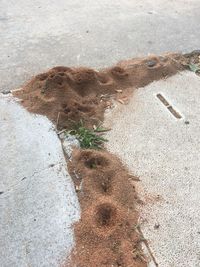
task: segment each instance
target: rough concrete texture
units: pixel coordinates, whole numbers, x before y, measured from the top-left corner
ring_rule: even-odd
[[[183,72],[173,77],[161,81],[155,82],[143,88],[136,90],[128,105],[119,105],[112,111],[107,114],[106,125],[112,127],[112,131],[108,133],[107,138],[109,139],[108,146],[109,150],[121,157],[124,162],[134,174],[139,176],[142,181],[137,183],[139,195],[145,203],[141,207],[141,215],[142,229],[146,238],[160,267],[196,267],[200,266],[200,211],[199,207],[200,197],[200,176],[199,172],[200,160],[199,154],[200,148],[200,111],[199,107],[200,91],[200,77],[190,72]],[[156,96],[160,92],[176,110],[182,115],[181,119],[176,119]]]
[[[7,89],[13,89],[18,87],[33,75],[52,67],[56,65],[85,65],[91,67],[100,67],[109,66],[120,60],[143,55],[150,53],[160,53],[170,51],[190,51],[198,48],[200,43],[200,36],[198,35],[200,20],[199,12],[200,8],[200,0],[145,0],[141,1],[135,0],[101,0],[96,1],[92,0],[59,0],[55,1],[47,0],[39,0],[35,1],[29,0],[0,0],[0,37],[1,41],[0,50],[1,57],[0,64],[0,90]]]
[[[71,179],[66,169],[66,165],[60,142],[54,130],[52,125],[45,117],[33,115],[29,113],[21,107],[8,96],[4,97],[0,96],[0,123],[1,127],[0,136],[0,145],[1,149],[0,158],[0,223],[0,266],[7,267],[19,267],[58,266],[68,255],[73,245],[73,232],[71,226],[79,217],[79,206]]]
[[[75,136],[68,134],[65,133],[63,137],[62,144],[63,149],[67,158],[67,159],[71,159],[72,153],[74,148],[80,148],[80,143],[79,141]],[[61,134],[60,137],[61,139]]]

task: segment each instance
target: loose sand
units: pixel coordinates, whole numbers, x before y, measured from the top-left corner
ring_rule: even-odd
[[[21,91],[16,92],[15,95],[22,99],[22,103],[29,111],[45,115],[56,124],[59,129],[70,128],[72,121],[78,122],[81,118],[87,126],[91,126],[103,120],[105,109],[110,107],[111,103],[110,99],[113,97],[120,99],[122,102],[126,102],[128,96],[135,88],[144,86],[155,80],[162,79],[175,74],[178,71],[184,69],[187,59],[179,54],[169,54],[161,57],[153,56],[142,59],[135,59],[124,61],[113,67],[98,71],[86,68],[78,68],[56,67],[45,73],[40,74],[35,77],[24,86]]]
[[[76,246],[72,253],[71,261],[66,262],[66,266],[92,267],[96,266],[131,267],[142,267],[147,266],[148,259],[143,254],[141,248],[142,236],[138,229],[138,221],[139,215],[135,206],[139,200],[135,191],[134,182],[137,178],[130,175],[128,171],[116,157],[106,151],[82,150],[74,150],[72,162],[68,162],[68,167],[75,184],[82,188],[77,192],[82,210],[81,220],[74,226],[76,242]],[[57,129],[71,129],[73,123],[82,120],[88,128],[98,124],[104,120],[104,111],[112,106],[112,99],[118,100],[121,104],[125,104],[135,88],[144,86],[155,80],[164,79],[186,68],[188,63],[196,58],[196,54],[184,56],[180,54],[169,54],[162,56],[152,56],[141,59],[134,59],[121,62],[114,67],[98,71],[86,68],[55,67],[47,72],[36,76],[19,91],[14,94],[21,99],[22,105],[32,112],[45,115],[56,124]]]

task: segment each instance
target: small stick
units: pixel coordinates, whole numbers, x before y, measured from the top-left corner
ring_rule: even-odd
[[[139,177],[131,175],[129,175],[129,179],[135,181],[141,181],[139,178]]]
[[[58,132],[56,133],[59,135],[64,132],[68,130],[66,129],[64,129]]]
[[[97,128],[93,131],[101,133],[102,132],[107,132],[113,130],[111,128],[105,129],[107,128],[103,129],[105,128],[99,129]]]
[[[140,225],[139,226],[138,224],[137,229],[139,233],[142,238],[142,240],[146,247],[156,267],[158,267],[159,266],[152,252],[147,240],[145,238],[142,232]]]
[[[56,129],[58,129],[59,118],[60,116],[60,112],[58,112],[56,123]]]

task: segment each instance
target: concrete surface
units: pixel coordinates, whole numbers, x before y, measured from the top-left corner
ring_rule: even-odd
[[[0,146],[1,150],[0,157],[0,266],[5,267],[25,267],[29,266],[34,267],[57,267],[68,256],[74,243],[71,225],[79,219],[79,206],[71,179],[66,169],[66,165],[62,150],[61,144],[54,130],[53,126],[45,117],[33,115],[29,113],[21,107],[8,96],[4,97],[0,95]]]
[[[196,267],[200,266],[200,193],[200,175],[199,171],[200,161],[199,153],[200,149],[200,110],[199,106],[200,92],[200,77],[191,72],[182,72],[182,73],[162,81],[155,82],[143,88],[136,90],[128,105],[119,105],[112,111],[107,113],[106,117],[106,125],[112,127],[112,131],[107,134],[109,141],[107,145],[110,151],[118,155],[135,175],[139,176],[142,181],[137,183],[137,188],[144,203],[141,207],[141,220],[143,233],[148,240],[159,267]],[[183,118],[177,120],[156,96],[160,92]]]
[[[1,41],[0,50],[1,57],[0,64],[0,90],[7,89],[13,89],[18,87],[33,75],[45,70],[56,65],[86,65],[92,67],[100,67],[109,66],[120,60],[143,55],[150,53],[160,53],[170,51],[190,51],[199,48],[200,41],[199,30],[200,18],[199,14],[200,10],[200,0],[145,0],[141,1],[135,0],[96,0],[59,0],[55,1],[47,0],[20,0],[16,1],[12,0],[0,0],[0,37]]]

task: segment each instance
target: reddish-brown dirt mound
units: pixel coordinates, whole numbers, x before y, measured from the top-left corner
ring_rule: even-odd
[[[82,212],[80,221],[74,225],[76,246],[72,252],[71,261],[64,266],[91,267],[147,267],[147,262],[141,250],[141,242],[143,238],[140,231],[137,231],[138,215],[135,206],[138,200],[133,183],[134,177],[129,175],[128,171],[117,157],[105,151],[83,150],[74,150],[73,160],[68,162],[68,168],[76,186]],[[71,68],[59,66],[35,77],[24,86],[21,91],[17,91],[13,94],[21,99],[23,106],[32,112],[45,115],[55,123],[58,129],[70,129],[74,122],[84,121],[84,125],[90,127],[102,121],[105,109],[111,105],[110,99],[115,98],[122,102],[136,88],[144,86],[153,81],[170,76],[186,68],[192,57],[196,58],[197,54],[191,55],[169,54],[161,57],[153,56],[142,59],[134,59],[121,62],[116,66],[99,71],[86,68]]]
[[[72,123],[82,119],[88,127],[103,120],[104,112],[105,108],[110,105],[109,98],[114,95],[115,98],[122,98],[129,92],[138,87],[144,86],[155,80],[161,79],[174,74],[178,71],[184,69],[183,64],[187,61],[184,56],[177,54],[170,54],[165,56],[153,56],[142,59],[136,59],[120,62],[117,66],[99,71],[97,71],[87,68],[70,68],[61,66],[53,68],[47,72],[36,76],[23,87],[21,91],[14,92],[16,96],[22,99],[22,103],[29,111],[45,115],[55,123],[59,129],[64,128],[70,128]],[[118,93],[120,89],[120,96]]]
[[[75,184],[81,184],[81,189],[78,193],[81,205],[82,213],[81,220],[75,225],[76,247],[72,256],[72,262],[68,265],[71,266],[74,260],[78,266],[84,267],[103,266],[135,266],[146,266],[146,262],[141,250],[141,236],[137,231],[138,213],[135,209],[135,205],[137,198],[134,186],[132,184],[132,179],[128,173],[128,171],[119,160],[117,157],[105,151],[83,150],[74,150],[73,155],[73,159],[68,165],[71,175],[74,179]],[[80,177],[78,181],[74,176],[74,171]]]

